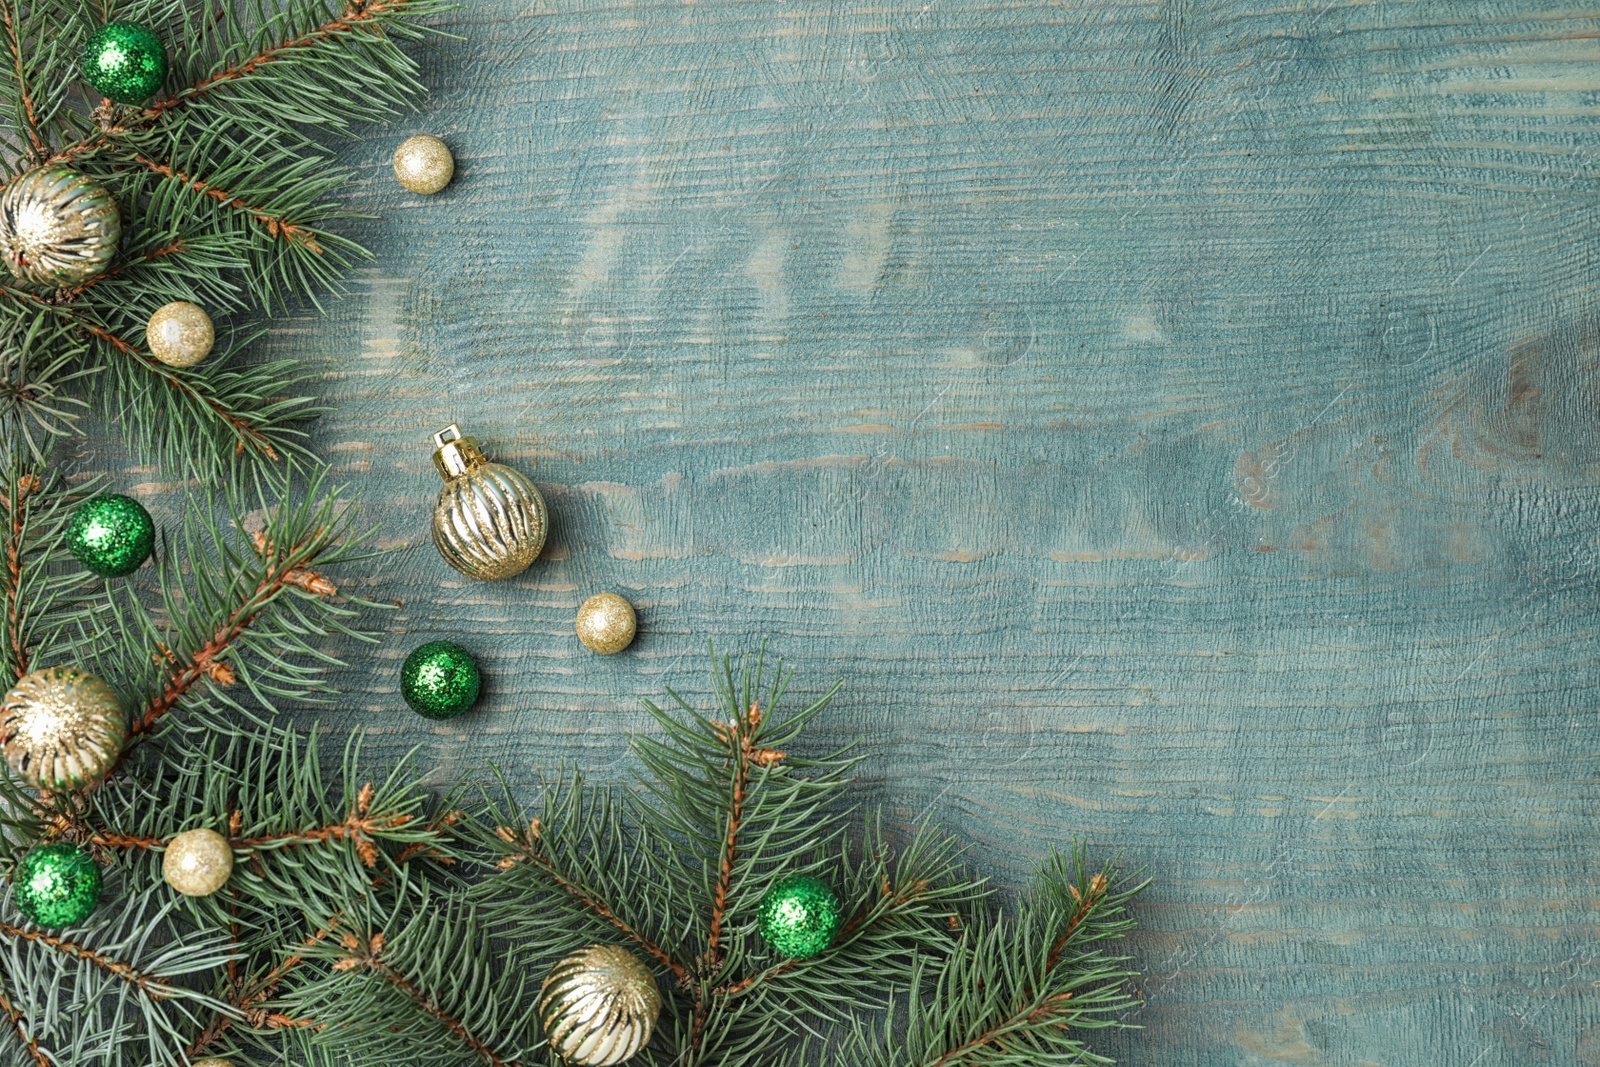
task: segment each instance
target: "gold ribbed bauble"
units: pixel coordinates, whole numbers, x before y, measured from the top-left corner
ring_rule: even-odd
[[[222,887],[232,873],[234,862],[231,845],[226,837],[211,829],[201,828],[179,833],[167,844],[163,858],[163,876],[166,882],[179,893],[190,896],[208,896]]]
[[[151,353],[164,364],[179,368],[191,367],[203,361],[213,348],[215,337],[213,321],[205,310],[189,301],[174,301],[162,306],[148,320],[146,338]]]
[[[547,536],[548,519],[545,501],[534,484],[513,468],[487,460],[473,437],[464,437],[455,423],[434,435],[434,462],[445,482],[438,495],[433,514],[433,538],[445,561],[467,577],[487,581],[511,578],[526,569],[542,550]]]
[[[633,641],[637,631],[637,616],[631,604],[618,594],[606,592],[589,597],[581,606],[575,620],[575,630],[585,646],[599,654],[612,654],[622,651]]]
[[[14,275],[25,282],[62,287],[80,285],[103,272],[112,259],[121,237],[120,211],[114,198],[100,183],[64,165],[45,164],[19,175],[0,195],[0,252]]]
[[[414,193],[429,195],[439,192],[450,182],[454,172],[454,158],[447,145],[439,138],[429,135],[416,135],[401,143],[394,154],[393,167],[397,180],[408,190]]]
[[[33,787],[50,790],[72,789],[103,778],[116,760],[127,737],[127,717],[115,692],[100,678],[74,667],[57,667],[35,671],[22,677],[6,694],[0,708],[0,743],[10,770]]]
[[[554,967],[542,985],[538,1013],[550,1048],[568,1063],[582,1067],[610,1067],[635,1055],[649,1040],[663,1004],[652,973],[631,952],[614,946],[592,946],[565,957]]]

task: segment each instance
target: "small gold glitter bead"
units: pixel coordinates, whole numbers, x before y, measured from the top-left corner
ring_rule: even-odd
[[[586,646],[597,653],[610,654],[619,652],[631,644],[637,632],[637,618],[633,606],[620,595],[608,592],[595,595],[587,599],[580,608],[575,621],[576,632]]]
[[[209,1058],[202,1060],[193,1062],[191,1067],[235,1067],[232,1061],[222,1058]]]
[[[416,135],[401,143],[394,154],[393,165],[397,180],[409,191],[420,194],[436,194],[448,184],[454,174],[454,162],[452,154],[444,142],[430,135]]]
[[[147,325],[147,344],[152,354],[163,363],[172,367],[185,368],[193,366],[204,360],[213,348],[215,337],[213,323],[206,311],[195,304],[183,301],[176,301],[164,305],[151,315]]]
[[[225,837],[211,829],[200,828],[180,833],[168,843],[163,860],[163,875],[168,884],[180,893],[190,896],[206,896],[215,892],[225,884],[231,874],[234,862],[231,846]]]

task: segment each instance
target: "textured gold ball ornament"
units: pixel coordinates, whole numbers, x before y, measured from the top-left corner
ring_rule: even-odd
[[[174,301],[163,306],[153,313],[148,321],[146,339],[151,353],[165,365],[180,368],[191,367],[201,362],[212,350],[215,339],[213,322],[205,310],[189,301]]]
[[[75,788],[104,777],[118,757],[127,736],[127,717],[115,692],[100,678],[71,666],[44,669],[24,675],[6,694],[0,708],[0,745],[12,772],[37,789],[58,790]]]
[[[635,1055],[649,1040],[663,1004],[652,973],[631,952],[614,946],[592,946],[565,957],[554,967],[542,985],[538,1013],[550,1048],[568,1063],[582,1067],[610,1067]]]
[[[227,838],[212,829],[200,828],[179,833],[167,845],[163,859],[163,876],[166,882],[179,893],[190,896],[208,896],[222,887],[231,875],[234,863],[232,848]]]
[[[47,164],[29,170],[12,181],[0,196],[0,252],[14,275],[25,282],[62,287],[76,286],[102,273],[110,263],[121,237],[120,211],[112,195],[96,181],[68,167],[57,164]]]
[[[592,596],[581,605],[575,621],[575,629],[583,644],[593,651],[602,654],[614,654],[628,647],[635,638],[637,630],[637,616],[631,604],[618,594],[606,592]]]
[[[429,135],[416,135],[401,143],[394,154],[393,165],[396,177],[402,186],[414,193],[429,195],[439,192],[450,182],[454,172],[454,157],[444,141]]]
[[[232,1061],[221,1058],[209,1058],[202,1060],[193,1062],[191,1067],[235,1067]]]
[[[433,537],[440,554],[454,569],[471,578],[487,581],[511,578],[526,569],[543,549],[549,527],[545,501],[535,485],[516,469],[487,461],[475,438],[462,436],[459,427],[453,424],[435,434],[433,460],[445,482],[438,495],[433,514]]]

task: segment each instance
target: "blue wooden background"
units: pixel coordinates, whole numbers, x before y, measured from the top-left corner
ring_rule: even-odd
[[[1097,1047],[1133,1065],[1600,1065],[1595,845],[1599,324],[1596,295],[1600,11],[1543,0],[1082,0],[1059,2],[792,0],[475,0],[449,21],[461,36],[424,59],[434,98],[424,111],[343,150],[361,176],[349,204],[383,218],[352,227],[378,256],[331,318],[284,322],[270,344],[323,362],[333,404],[317,437],[383,527],[371,594],[404,601],[380,650],[347,671],[337,724],[369,726],[383,755],[418,744],[445,775],[494,759],[523,783],[564,761],[621,780],[640,699],[670,685],[705,694],[705,639],[737,652],[766,637],[799,671],[802,694],[849,679],[817,742],[860,738],[871,752],[862,793],[904,826],[928,814],[975,844],[975,862],[1013,884],[1048,847],[1080,837],[1147,867],[1156,882],[1138,908],[1144,1031],[1101,1037]],[[461,581],[427,544],[430,433],[453,420],[542,484],[556,524],[546,557],[517,582]],[[443,634],[475,648],[491,678],[482,709],[449,725],[411,716],[396,697],[397,664],[412,645]],[[639,604],[644,635],[624,656],[588,655],[570,632],[581,599],[610,588]],[[395,143],[413,131],[442,135],[458,154],[457,180],[436,199],[404,194],[387,167]]]

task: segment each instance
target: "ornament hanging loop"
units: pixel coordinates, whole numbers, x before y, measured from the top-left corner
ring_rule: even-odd
[[[463,436],[457,424],[453,423],[433,435],[435,450],[433,460],[442,477],[447,480],[465,474],[487,461],[475,437]]]

